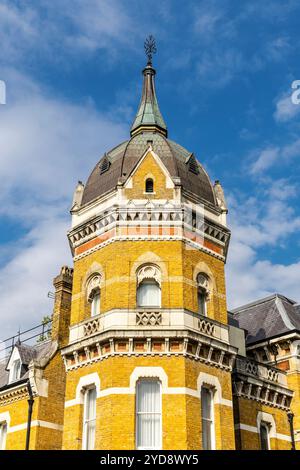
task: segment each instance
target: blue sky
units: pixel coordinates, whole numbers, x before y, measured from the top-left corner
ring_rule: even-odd
[[[145,63],[143,44],[145,37],[151,33],[156,36],[158,52],[154,59],[157,75],[157,91],[161,110],[168,127],[170,137],[195,153],[212,178],[221,180],[229,206],[229,220],[232,236],[226,272],[229,308],[277,291],[300,302],[299,280],[300,276],[299,240],[300,218],[299,204],[300,128],[300,106],[291,102],[291,82],[300,78],[299,2],[292,0],[282,1],[167,1],[70,0],[12,1],[0,0],[0,79],[6,81],[8,104],[0,106],[0,195],[2,203],[0,209],[0,310],[3,338],[18,330],[35,324],[52,309],[52,302],[46,295],[52,289],[52,280],[62,264],[70,264],[71,260],[66,234],[70,224],[69,210],[75,185],[79,179],[85,181],[94,164],[104,152],[128,137],[129,129],[140,99],[142,69]]]

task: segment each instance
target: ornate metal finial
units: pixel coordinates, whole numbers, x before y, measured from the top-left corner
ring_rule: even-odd
[[[149,35],[146,39],[144,43],[144,46],[145,52],[148,58],[148,64],[152,64],[152,55],[156,53],[157,51],[155,39],[152,35]]]

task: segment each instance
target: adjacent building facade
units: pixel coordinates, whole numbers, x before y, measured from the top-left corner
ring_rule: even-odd
[[[158,106],[154,82],[155,71],[150,60],[143,71],[142,97],[128,140],[106,153],[96,165],[85,185],[79,182],[74,194],[72,209],[72,225],[68,235],[74,262],[73,269],[64,267],[54,281],[55,297],[51,339],[33,347],[17,343],[8,358],[0,364],[0,447],[5,449],[90,449],[287,449],[299,445],[300,415],[299,349],[300,313],[294,303],[279,296],[280,302],[288,305],[289,313],[278,310],[289,330],[275,327],[271,334],[265,327],[258,312],[253,322],[250,315],[259,310],[259,303],[227,313],[224,271],[230,236],[226,221],[227,208],[221,184],[217,181],[213,184],[195,155],[168,138],[167,128]],[[268,311],[273,323],[273,306]]]

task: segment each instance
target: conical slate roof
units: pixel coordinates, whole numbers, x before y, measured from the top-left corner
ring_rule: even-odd
[[[131,135],[133,135],[141,129],[146,127],[155,128],[167,136],[167,127],[160,111],[156,95],[154,79],[156,72],[152,65],[148,64],[143,71],[144,78],[143,85],[142,95],[137,114],[133,123],[131,130]]]
[[[167,127],[158,106],[154,82],[155,71],[150,61],[142,72],[144,77],[142,95],[138,110],[131,129],[131,138],[106,153],[95,166],[87,181],[83,193],[81,205],[85,205],[108,192],[116,188],[118,184],[124,183],[142,156],[150,145],[153,150],[160,158],[173,178],[179,178],[182,187],[212,205],[217,206],[214,190],[210,180],[202,165],[198,162],[194,154],[167,138]]]

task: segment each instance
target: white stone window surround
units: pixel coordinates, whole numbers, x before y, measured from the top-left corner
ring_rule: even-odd
[[[215,396],[215,388],[210,385],[205,384],[201,386],[200,396],[200,400],[202,400],[202,393],[203,389],[209,390],[211,403],[211,407],[210,414],[211,412],[210,420],[209,420],[211,424],[210,431],[210,438],[211,446],[208,450],[215,450],[216,448],[215,426],[215,412],[214,408],[215,402],[214,398]],[[208,419],[204,419],[202,415],[202,436],[203,434],[203,421]],[[203,412],[203,407],[201,402],[201,412]],[[202,438],[202,445],[203,443],[203,436]]]
[[[96,294],[94,293],[100,291],[102,278],[101,274],[97,272],[97,273],[92,274],[88,279],[86,283],[86,288],[87,298],[88,302],[92,302],[93,296]]]
[[[140,285],[143,281],[148,280],[155,280],[160,287],[161,287],[161,272],[159,268],[154,264],[150,263],[142,265],[138,268],[137,273],[137,285]]]
[[[217,377],[201,372],[198,377],[196,390],[186,387],[169,387],[168,382],[168,377],[164,369],[159,366],[146,366],[144,367],[135,367],[130,376],[129,383],[129,387],[113,387],[101,390],[100,384],[101,384],[100,378],[97,372],[81,377],[77,385],[75,399],[72,399],[65,402],[65,408],[77,405],[82,404],[84,399],[83,392],[87,387],[96,386],[97,394],[97,399],[103,397],[115,394],[135,394],[137,381],[143,378],[153,378],[159,380],[161,383],[161,390],[162,394],[186,394],[200,399],[200,394],[202,385],[211,386],[214,390],[214,404],[218,404],[230,407],[232,407],[232,401],[222,397],[222,392],[221,385]]]
[[[161,271],[156,265],[151,263],[147,263],[139,267],[136,274],[137,281],[137,285],[136,298],[137,307],[152,307],[161,308]]]
[[[277,436],[276,429],[276,425],[274,417],[270,414],[265,412],[259,411],[257,415],[257,428],[259,435],[260,433],[261,424],[266,424],[268,427],[268,442],[269,450],[271,450],[271,438],[276,438],[274,439],[281,438]]]
[[[0,413],[0,426],[4,425],[5,426],[6,426],[5,434],[2,442],[0,442],[0,450],[5,450],[6,446],[6,442],[8,431],[9,433],[10,422],[11,420],[9,411],[4,412]]]

